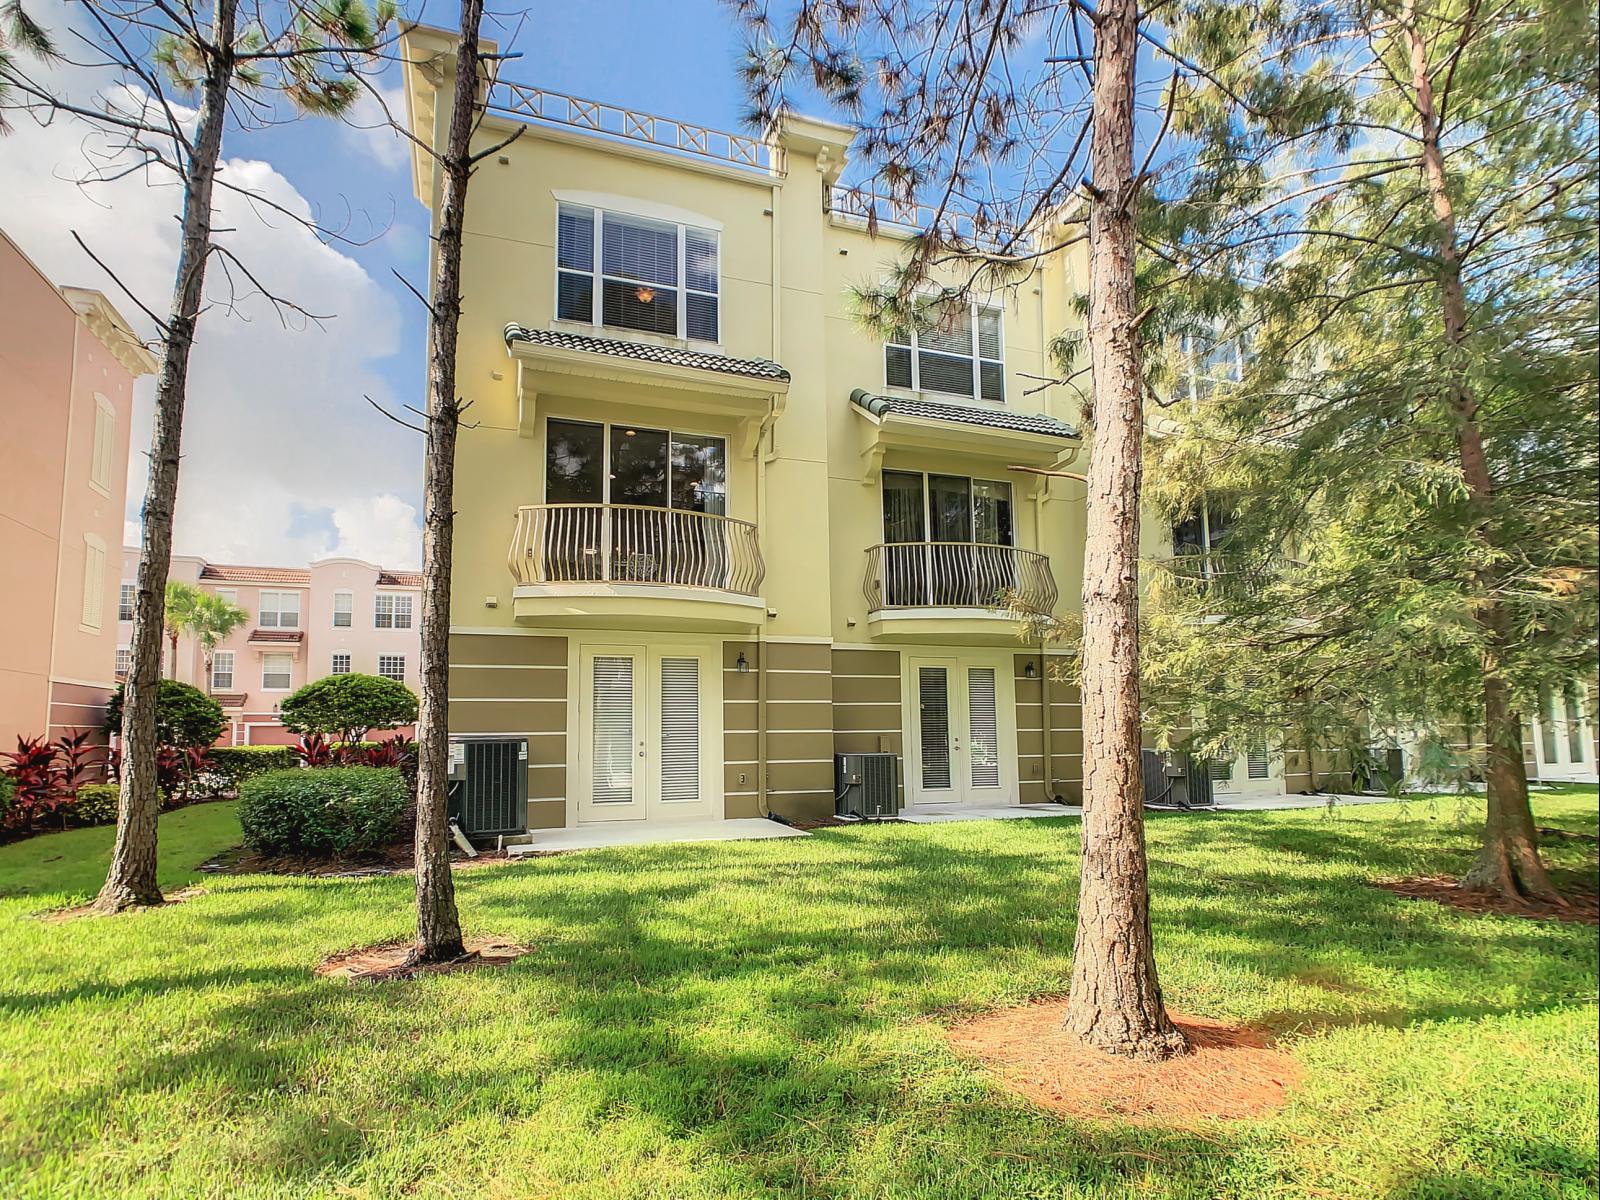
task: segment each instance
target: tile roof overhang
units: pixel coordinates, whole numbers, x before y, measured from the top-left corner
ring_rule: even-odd
[[[741,359],[659,343],[626,341],[559,330],[535,329],[513,323],[505,328],[506,347],[517,368],[518,433],[536,437],[538,401],[541,395],[660,408],[665,413],[692,412],[725,419],[728,428],[742,433],[740,451],[751,454],[761,426],[781,413],[790,384],[789,372],[767,359]]]
[[[421,588],[423,581],[423,574],[416,572],[406,572],[380,571],[377,577],[377,585],[413,588]]]
[[[249,634],[248,642],[252,644],[300,644],[304,639],[304,631],[300,630],[274,629],[257,628]]]
[[[270,583],[310,585],[310,573],[308,569],[262,567],[216,564],[206,564],[200,571],[199,577],[202,581],[244,583]]]
[[[1072,460],[1082,443],[1077,429],[1048,415],[1017,412],[1008,408],[951,403],[876,394],[858,388],[850,396],[851,406],[861,418],[865,433],[862,451],[867,483],[876,483],[884,455],[891,450],[955,453],[1005,464],[1047,469]]]

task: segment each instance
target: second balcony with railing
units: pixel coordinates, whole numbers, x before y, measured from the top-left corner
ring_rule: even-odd
[[[592,623],[647,628],[742,629],[759,622],[764,609],[760,596],[765,571],[755,524],[723,515],[645,505],[560,503],[523,506],[517,510],[508,558],[517,620],[527,623]]]
[[[891,640],[914,639],[934,632],[979,641],[1014,639],[1018,614],[1050,614],[1060,596],[1046,554],[1011,546],[973,542],[921,541],[877,544],[867,549],[863,588],[873,635]]]

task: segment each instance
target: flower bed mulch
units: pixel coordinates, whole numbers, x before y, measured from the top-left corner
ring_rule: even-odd
[[[199,870],[209,874],[239,875],[266,874],[332,878],[356,878],[410,873],[413,868],[413,844],[408,840],[391,845],[376,855],[350,860],[334,860],[305,856],[282,856],[259,854],[241,846],[222,853],[200,865]],[[501,864],[511,860],[507,852],[484,850],[471,860],[452,851],[451,868],[458,870]]]
[[[1492,914],[1600,925],[1600,893],[1591,884],[1561,885],[1568,904],[1562,906],[1540,901],[1516,901],[1487,890],[1463,888],[1457,879],[1446,876],[1427,876],[1377,882],[1376,886],[1405,898],[1430,900],[1477,915]]]
[[[342,978],[354,982],[377,982],[415,978],[420,975],[452,973],[467,970],[502,966],[532,952],[532,948],[491,935],[465,938],[466,955],[451,961],[420,966],[408,965],[406,961],[411,948],[410,941],[397,941],[346,951],[323,960],[315,969],[317,976]]]
[[[1174,1124],[1259,1117],[1278,1109],[1302,1073],[1294,1058],[1276,1048],[1269,1033],[1172,1012],[1171,1018],[1191,1044],[1188,1053],[1158,1063],[1115,1056],[1088,1046],[1064,1027],[1065,999],[1027,1004],[978,1017],[947,1030],[948,1041],[959,1054],[982,1063],[1010,1090],[1037,1105],[1071,1118],[1115,1120],[1139,1124]]]

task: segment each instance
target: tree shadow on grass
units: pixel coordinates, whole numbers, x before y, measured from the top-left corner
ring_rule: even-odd
[[[1263,1135],[1255,1125],[1191,1132],[1064,1122],[1032,1110],[953,1058],[929,1018],[997,1002],[995,984],[1024,962],[1031,987],[1064,980],[1075,908],[1076,834],[1033,829],[827,835],[796,843],[659,848],[567,856],[457,880],[465,925],[535,944],[535,953],[492,974],[358,987],[308,976],[319,945],[304,941],[306,961],[275,968],[249,964],[302,938],[293,918],[312,901],[348,911],[350,929],[410,923],[408,882],[231,882],[185,916],[240,931],[245,962],[177,964],[113,985],[86,983],[0,998],[0,1011],[36,1018],[96,996],[116,1005],[230,987],[241,993],[174,1039],[135,1044],[115,1078],[41,1095],[38,1104],[94,1112],[195,1091],[222,1134],[210,1153],[226,1172],[293,1182],[372,1179],[410,1146],[433,1147],[417,1171],[507,1171],[519,1154],[560,1185],[592,1169],[568,1142],[586,1140],[647,1155],[687,1154],[685,1171],[716,1170],[728,1194],[996,1196],[1090,1192],[1214,1196],[1241,1170],[1262,1171]],[[1331,958],[1349,970],[1446,972],[1461,985],[1450,1000],[1395,1005],[1390,997],[1327,990],[1328,1006],[1272,1011],[1262,1019],[1277,1028],[1478,1017],[1553,1009],[1593,956],[1572,937],[1525,931],[1505,922],[1467,927],[1363,886],[1350,861],[1380,871],[1406,857],[1364,832],[1365,851],[1341,847],[1334,878],[1260,865],[1319,851],[1336,830],[1232,820],[1157,838],[1157,946],[1203,931],[1226,943],[1205,949],[1219,970],[1268,979],[1315,973]],[[1513,1001],[1474,1002],[1471,984],[1486,958],[1515,959],[1524,970]],[[67,1147],[100,1162],[101,1127],[82,1124]],[[1163,857],[1199,847],[1225,864],[1203,871]],[[503,1130],[504,1144],[478,1153],[483,1122]],[[454,1144],[456,1126],[479,1134]],[[1559,1171],[1584,1169],[1570,1153]]]

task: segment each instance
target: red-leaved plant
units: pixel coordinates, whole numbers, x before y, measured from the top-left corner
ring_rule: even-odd
[[[18,735],[17,750],[4,755],[10,761],[5,773],[15,782],[15,793],[11,809],[4,815],[7,828],[27,830],[32,828],[36,821],[62,807],[65,796],[61,786],[61,768],[57,762],[57,747],[41,737],[25,737]]]
[[[313,768],[335,765],[339,758],[333,746],[323,734],[313,733],[301,737],[293,749],[302,766]]]

